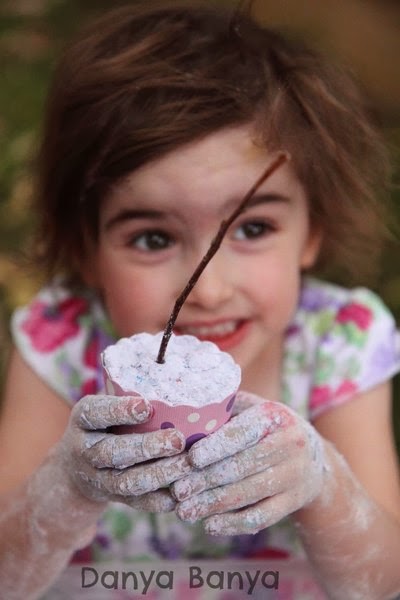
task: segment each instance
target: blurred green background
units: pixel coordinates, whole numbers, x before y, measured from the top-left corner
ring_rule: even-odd
[[[35,153],[46,91],[56,59],[65,42],[85,21],[106,8],[126,3],[113,0],[0,0],[0,367],[4,368],[9,346],[8,320],[13,307],[26,302],[38,287],[38,283],[22,269],[20,258],[30,234],[32,226],[32,216],[29,208],[32,191],[32,159]],[[378,109],[392,153],[395,169],[393,181],[396,185],[399,179],[400,135],[400,79],[398,71],[398,58],[400,54],[400,2],[396,0],[274,0],[254,0],[253,12],[264,22],[305,38],[313,44],[351,67],[366,89]],[[374,287],[391,309],[400,324],[400,247],[395,240],[387,247],[380,278]],[[398,447],[400,453],[400,377],[395,382],[394,422]],[[400,195],[394,184],[393,197],[400,223]]]

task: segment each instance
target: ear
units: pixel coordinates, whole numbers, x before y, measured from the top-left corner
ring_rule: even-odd
[[[320,227],[315,226],[310,229],[307,240],[304,245],[301,257],[300,267],[303,269],[309,269],[314,266],[319,254],[322,243],[322,231]]]

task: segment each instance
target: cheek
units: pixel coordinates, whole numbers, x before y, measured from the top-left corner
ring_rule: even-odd
[[[107,279],[103,281],[102,291],[104,302],[114,326],[120,335],[131,335],[144,330],[154,334],[163,328],[173,306],[173,302],[170,298],[170,291],[167,279],[156,272],[136,270],[116,267]]]
[[[281,325],[286,325],[288,320],[290,320],[297,306],[301,281],[300,270],[296,262],[288,255],[272,255],[257,268],[248,273],[248,280],[251,284],[252,293],[253,297],[264,313],[272,320]]]
[[[301,273],[297,258],[293,252],[283,250],[282,252],[275,252],[260,260],[251,265],[247,265],[246,271],[249,284],[257,294],[278,295],[284,292],[287,293],[292,287],[296,288]]]

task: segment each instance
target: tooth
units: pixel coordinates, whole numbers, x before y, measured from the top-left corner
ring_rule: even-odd
[[[221,336],[231,333],[235,330],[237,326],[237,322],[227,322],[229,323],[220,324],[213,327],[185,327],[180,330],[188,334],[204,336],[220,335]]]

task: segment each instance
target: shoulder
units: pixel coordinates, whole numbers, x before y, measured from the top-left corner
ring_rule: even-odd
[[[98,354],[112,339],[109,322],[97,299],[88,292],[74,292],[58,283],[42,289],[29,304],[16,310],[12,316],[11,325],[13,340],[21,355],[30,367],[55,391],[70,403],[78,399],[86,393],[95,393],[98,389]]]
[[[391,314],[378,295],[369,289],[363,287],[347,288],[310,277],[304,279],[300,295],[299,304],[299,311],[310,317],[315,317],[320,320],[324,316],[334,316],[336,321],[340,323],[346,323],[353,322],[361,330],[366,330],[375,318],[390,316],[393,322]]]
[[[372,291],[362,287],[349,289],[310,278],[304,281],[295,322],[303,339],[307,365],[310,377],[309,413],[312,418],[329,408],[373,387],[388,380],[400,371],[400,336],[393,316],[379,297]]]

